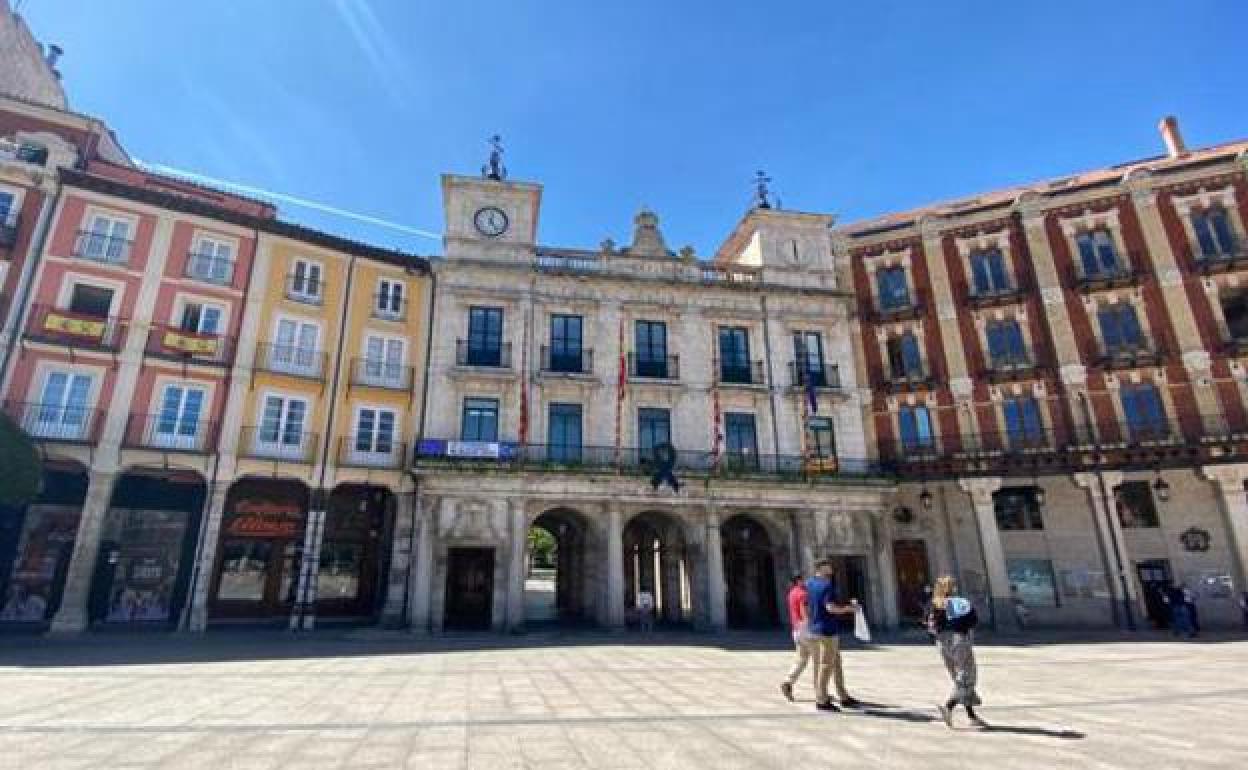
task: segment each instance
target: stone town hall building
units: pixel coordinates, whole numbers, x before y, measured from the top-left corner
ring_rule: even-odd
[[[507,179],[496,157],[481,176],[443,176],[444,253],[427,259],[283,222],[275,206],[139,169],[103,121],[71,111],[54,69],[57,51],[39,46],[5,2],[0,8],[0,395],[1,411],[33,440],[43,461],[44,487],[30,504],[0,508],[0,630],[78,631],[113,626],[200,630],[234,624],[375,624],[424,632],[455,628],[515,631],[550,622],[620,628],[634,624],[637,595],[651,593],[663,624],[709,629],[777,626],[788,576],[826,556],[877,626],[894,627],[918,617],[926,583],[952,572],[999,626],[1014,595],[1023,598],[1039,625],[1135,627],[1166,622],[1161,588],[1185,583],[1209,626],[1234,623],[1248,559],[1248,282],[1248,141],[1188,150],[1172,120],[1163,121],[1164,155],[853,223],[771,207],[762,193],[710,259],[667,246],[656,213],[638,212],[628,244],[555,249],[540,241],[541,186]],[[531,538],[541,530],[555,543],[553,565],[539,564]]]

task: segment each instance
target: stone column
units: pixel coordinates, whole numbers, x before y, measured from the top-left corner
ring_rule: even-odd
[[[896,575],[893,551],[893,531],[889,523],[890,511],[885,510],[877,514],[876,524],[873,528],[876,567],[881,596],[875,612],[874,622],[887,629],[896,629],[900,621]]]
[[[415,634],[425,634],[429,632],[431,619],[431,598],[435,527],[438,505],[436,500],[418,500],[415,506],[416,551],[413,555],[414,562],[408,576],[408,624],[411,632]]]
[[[1106,578],[1116,611],[1124,616],[1121,621],[1129,628],[1134,629],[1135,625],[1132,603],[1136,601],[1139,594],[1136,588],[1135,581],[1128,567],[1130,560],[1117,511],[1112,508],[1106,498],[1123,479],[1123,473],[1114,471],[1076,473],[1073,477],[1076,485],[1088,491],[1091,512],[1099,541],[1106,570]]]
[[[1248,462],[1202,467],[1202,474],[1214,484],[1225,519],[1236,584],[1241,591],[1248,590],[1248,493],[1245,489],[1245,482],[1248,478]]]
[[[385,601],[382,612],[381,625],[390,628],[397,628],[404,624],[404,607],[408,598],[406,589],[413,556],[413,538],[415,531],[415,520],[418,501],[415,491],[401,493],[397,495],[393,540],[392,544],[389,575],[386,587]]]
[[[507,573],[508,577],[506,613],[506,629],[513,633],[523,632],[525,623],[524,602],[524,592],[527,540],[527,517],[524,502],[516,500],[509,500],[510,526],[509,525],[511,539]]]
[[[709,625],[713,631],[723,630],[726,626],[726,592],[723,565],[722,546],[719,515],[717,511],[709,510],[706,515],[705,553],[707,582],[707,601],[709,613]]]
[[[320,554],[328,499],[328,491],[323,489],[312,490],[305,526],[305,533],[300,572],[296,592],[296,602],[291,614],[289,626],[291,630],[312,630],[315,626]]]
[[[220,534],[226,500],[230,486],[227,482],[212,485],[206,500],[203,514],[202,541],[199,545],[198,562],[194,565],[187,630],[194,632],[204,632],[207,624],[207,608],[214,576],[216,557],[220,544]]]
[[[996,521],[992,495],[1002,486],[1002,478],[959,478],[959,485],[971,498],[982,547],[994,620],[1009,617],[1010,607],[1009,582],[1003,547]]]
[[[607,523],[606,546],[607,553],[606,608],[606,626],[613,630],[623,630],[625,626],[623,552],[622,531],[622,515],[618,508],[612,507],[607,510]]]
[[[681,594],[679,557],[665,546],[660,553],[661,594],[663,603],[662,608],[662,619],[670,623],[678,623],[681,619]]]
[[[84,631],[88,627],[87,604],[98,558],[102,532],[117,474],[114,470],[94,470],[89,473],[89,482],[75,538],[74,546],[66,577],[60,606],[50,625],[50,633],[76,633]]]

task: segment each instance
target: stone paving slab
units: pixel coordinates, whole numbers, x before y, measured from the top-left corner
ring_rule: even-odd
[[[1187,644],[1159,636],[1027,644],[983,644],[978,651],[987,731],[962,723],[952,732],[936,719],[935,704],[950,688],[935,650],[926,645],[899,643],[846,651],[845,670],[851,692],[877,706],[839,715],[814,712],[808,673],[799,685],[796,705],[781,698],[777,686],[791,659],[779,635],[560,636],[411,638],[401,634],[211,634],[206,637],[89,637],[73,640],[0,638],[0,768],[796,768],[861,767],[1132,768],[1244,767],[1248,753],[1248,642],[1241,637]]]

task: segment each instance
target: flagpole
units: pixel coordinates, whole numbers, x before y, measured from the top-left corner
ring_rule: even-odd
[[[622,421],[622,410],[625,397],[627,381],[626,354],[624,348],[624,319],[622,313],[619,320],[618,343],[618,361],[617,394],[615,421],[614,448],[614,463],[618,472],[620,468]]]

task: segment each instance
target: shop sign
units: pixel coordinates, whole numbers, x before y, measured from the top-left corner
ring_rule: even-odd
[[[290,503],[272,501],[240,500],[235,504],[233,514],[226,525],[227,533],[234,536],[265,538],[271,537],[284,538],[293,538],[299,535],[303,517],[302,510],[297,506]]]
[[[418,443],[418,454],[423,456],[510,460],[516,457],[517,444],[506,442],[462,441],[434,440],[424,440]]]
[[[215,337],[200,336],[178,331],[166,330],[162,339],[162,344],[165,348],[195,355],[215,355],[218,349],[219,339]]]
[[[1192,552],[1205,552],[1209,550],[1211,545],[1211,536],[1208,531],[1197,527],[1190,527],[1178,537],[1185,550]]]
[[[107,326],[106,320],[87,319],[68,316],[50,312],[44,316],[43,326],[45,331],[102,340]]]

